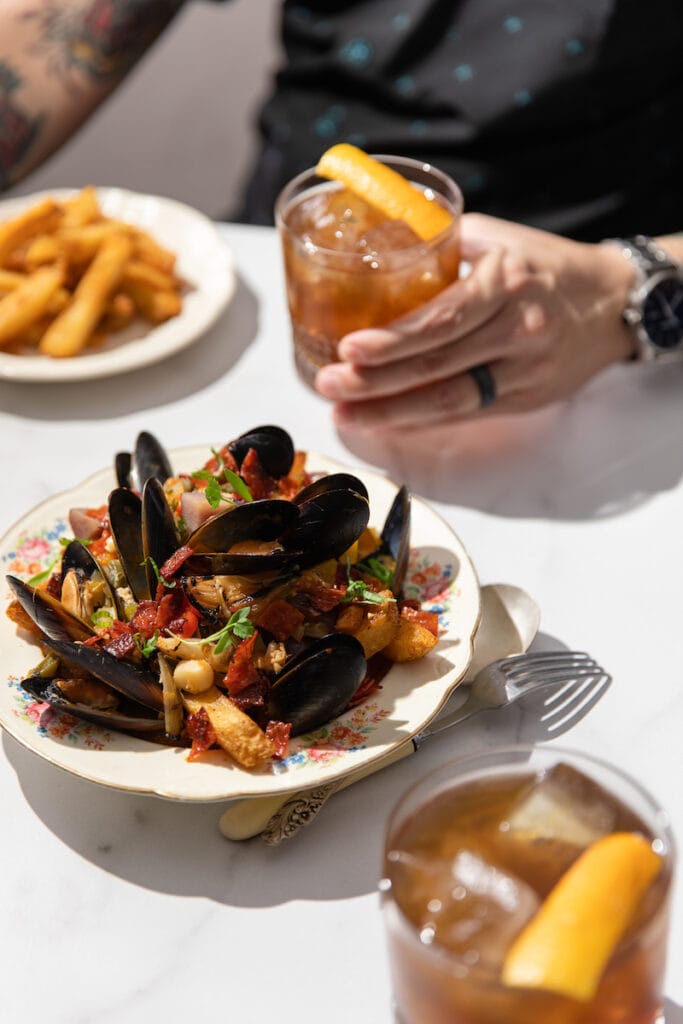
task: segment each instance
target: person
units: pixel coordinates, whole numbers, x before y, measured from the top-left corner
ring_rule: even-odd
[[[661,255],[683,262],[683,240],[672,233],[682,227],[683,144],[678,129],[683,91],[683,24],[676,0],[651,0],[646,12],[635,0],[346,0],[308,0],[307,5],[284,0],[282,26],[285,62],[258,122],[263,145],[246,187],[240,220],[271,223],[274,200],[281,186],[334,142],[350,141],[371,152],[395,152],[436,164],[461,184],[469,212],[462,217],[463,251],[473,271],[419,310],[382,330],[355,332],[340,343],[340,363],[321,369],[315,387],[335,404],[336,420],[346,428],[389,431],[452,422],[482,414],[526,411],[568,396],[609,365],[643,351],[643,343],[623,319],[633,285],[644,272],[627,248],[600,244],[605,237],[655,236]],[[123,77],[181,7],[181,0],[22,0],[10,0],[0,11],[0,185],[18,180],[69,136]],[[665,313],[673,323],[683,319],[683,307]]]

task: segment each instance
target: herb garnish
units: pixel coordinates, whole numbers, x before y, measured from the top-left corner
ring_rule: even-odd
[[[350,563],[347,557],[346,562],[347,580],[348,580],[346,592],[340,601],[343,603],[349,603],[353,601],[361,604],[376,605],[389,602],[396,602],[395,597],[388,597],[378,593],[369,588],[364,580],[351,580],[350,573]]]
[[[151,565],[158,583],[160,583],[165,587],[171,589],[175,588],[177,584],[177,581],[168,580],[162,576],[155,559],[150,555],[145,557],[142,563],[140,563],[141,567],[145,566],[147,562]]]
[[[235,612],[221,629],[208,637],[188,640],[184,640],[185,643],[202,645],[208,643],[215,643],[214,653],[218,655],[223,652],[234,639],[241,640],[246,639],[254,633],[254,626],[249,617],[250,607],[242,607]]]
[[[356,567],[360,572],[371,575],[378,579],[383,585],[390,586],[395,572],[389,568],[379,559],[372,557],[368,557],[364,562],[358,563]]]

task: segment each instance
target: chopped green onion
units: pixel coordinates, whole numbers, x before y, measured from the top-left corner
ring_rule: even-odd
[[[385,585],[389,586],[393,580],[394,572],[381,561],[376,558],[370,557],[364,562],[357,563],[356,567],[359,571],[373,576]]]

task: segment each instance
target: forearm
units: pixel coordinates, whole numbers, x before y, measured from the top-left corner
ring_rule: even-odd
[[[3,0],[0,4],[0,191],[15,183],[43,161],[67,139],[114,88],[173,18],[185,0]]]

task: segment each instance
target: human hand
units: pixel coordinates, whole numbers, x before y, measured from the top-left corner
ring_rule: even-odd
[[[633,339],[621,316],[634,272],[615,246],[582,244],[538,230],[478,214],[466,214],[462,222],[463,258],[472,263],[472,274],[450,286],[432,300],[385,328],[359,330],[346,336],[339,345],[340,362],[321,368],[314,383],[320,394],[336,402],[335,415],[339,428],[389,431],[399,428],[419,429],[484,415],[529,411],[570,395],[609,364],[628,359],[633,351]],[[496,400],[483,410],[479,387],[470,371],[483,364],[488,366],[495,386]]]

